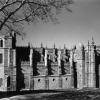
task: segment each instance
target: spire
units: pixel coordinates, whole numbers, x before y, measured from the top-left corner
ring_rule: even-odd
[[[54,44],[54,50],[55,48],[55,42]]]
[[[30,47],[30,42],[28,42],[28,47]]]
[[[43,43],[41,41],[41,48],[43,48]]]
[[[66,54],[66,47],[64,43],[64,50],[63,48],[64,54]]]
[[[89,39],[88,41],[87,49],[89,52],[89,45],[90,47]]]
[[[90,45],[89,40],[88,41],[88,50],[89,48]]]
[[[32,48],[32,43],[30,43],[30,48]]]
[[[47,50],[47,46],[46,44],[46,48]]]
[[[92,35],[92,45],[94,45],[95,41],[94,43],[94,39]]]
[[[88,41],[88,47],[89,45],[89,39]]]
[[[61,47],[59,47],[59,50],[61,50]]]
[[[66,45],[64,43],[64,49],[66,49]]]

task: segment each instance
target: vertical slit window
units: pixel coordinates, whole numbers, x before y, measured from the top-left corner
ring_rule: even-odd
[[[1,53],[0,56],[0,65],[2,63],[3,57]]]
[[[10,87],[10,76],[8,76],[7,79],[7,87]]]
[[[4,79],[0,78],[0,88],[3,84],[3,80]]]
[[[3,47],[3,40],[1,40],[1,47]]]
[[[3,40],[0,40],[0,47],[3,47]]]

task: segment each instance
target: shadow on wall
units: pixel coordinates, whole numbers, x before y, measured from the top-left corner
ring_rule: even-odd
[[[100,80],[99,82],[100,78],[100,54],[98,53],[96,53],[96,63],[95,64],[96,68],[95,66],[96,78],[96,88],[99,88],[100,86]]]
[[[74,82],[74,87],[77,88],[77,70],[76,65],[77,67],[76,62],[73,62],[73,70]]]
[[[53,75],[52,69],[51,66],[52,61],[49,59],[48,59],[47,63],[48,62],[47,66],[48,70],[48,75]]]
[[[17,70],[16,75],[17,86],[16,87],[17,91],[19,91],[23,88],[25,88],[24,78],[24,74],[22,73],[21,64],[22,61],[29,61],[30,48],[28,47],[17,47],[16,50],[16,65],[17,63],[16,67],[17,65],[16,70]]]
[[[37,63],[40,63],[41,61],[41,53],[37,52],[39,51],[33,50],[34,54],[33,52],[33,76],[39,75],[38,71],[36,70],[38,70],[37,67]],[[51,66],[52,60],[48,59],[47,64],[48,71],[48,75],[53,75]],[[43,54],[44,56],[44,52],[42,52]]]
[[[65,61],[61,60],[61,72],[63,76],[65,73],[64,62]]]
[[[38,71],[36,70],[38,70],[37,67],[37,63],[40,62],[41,58],[41,57],[40,53],[35,50],[33,50],[34,54],[33,52],[33,76],[39,75]]]

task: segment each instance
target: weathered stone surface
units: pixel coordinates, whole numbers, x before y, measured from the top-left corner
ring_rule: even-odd
[[[35,76],[33,80],[34,84],[33,82],[34,86],[34,90],[46,90],[46,86],[45,77],[39,76],[36,77]]]
[[[62,89],[66,89],[76,87],[80,89],[84,87],[100,87],[100,69],[99,67],[100,63],[99,58],[100,60],[100,47],[96,49],[95,45],[93,44],[88,44],[87,48],[86,50],[83,44],[79,44],[79,45],[71,49],[73,50],[67,50],[64,46],[64,49],[58,49],[54,47],[55,48],[44,48],[43,45],[39,48],[33,48],[29,46],[31,45],[24,47],[19,47],[13,48],[13,43],[15,43],[15,41],[13,41],[14,36],[9,36],[5,38],[5,37],[0,38],[3,42],[4,46],[0,47],[0,91],[12,91],[24,89],[35,90],[43,90]]]

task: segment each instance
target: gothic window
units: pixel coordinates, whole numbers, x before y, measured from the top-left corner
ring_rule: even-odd
[[[0,55],[0,65],[2,63],[3,59],[3,57],[1,53]]]
[[[3,47],[3,40],[0,40],[0,47]]]

